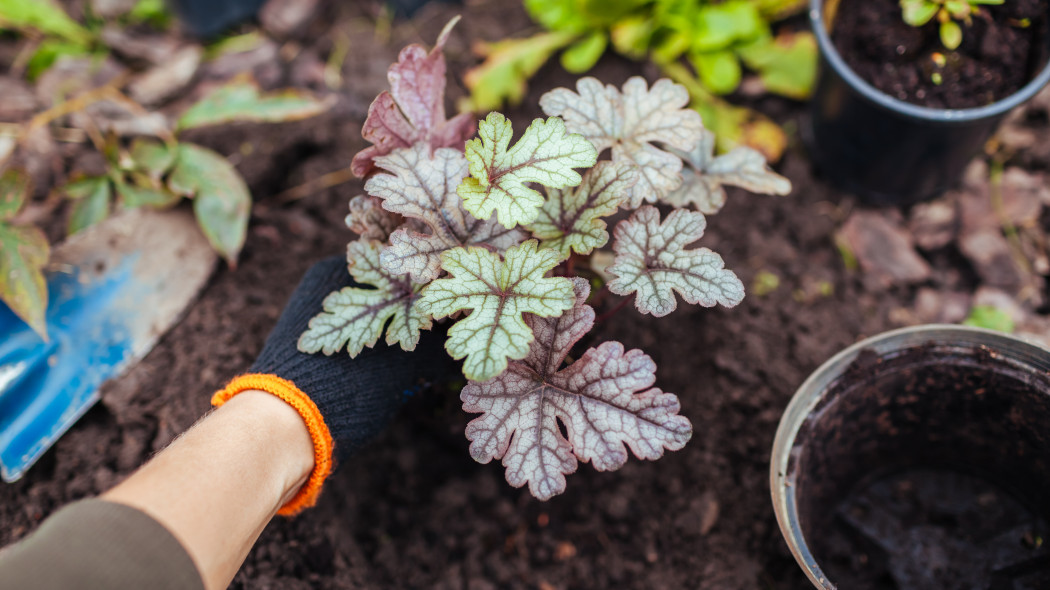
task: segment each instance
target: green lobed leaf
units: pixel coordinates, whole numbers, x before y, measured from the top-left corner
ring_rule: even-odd
[[[46,236],[40,229],[30,226],[16,226],[6,222],[0,222],[0,299],[8,305],[13,312],[43,338],[47,340],[47,331],[45,315],[48,297],[45,280],[42,271],[48,260],[50,250]]]
[[[644,15],[635,15],[621,20],[614,24],[610,30],[610,39],[616,51],[624,56],[634,59],[643,59],[648,52],[656,26],[651,19]]]
[[[235,80],[211,92],[187,110],[179,119],[176,126],[178,130],[183,130],[233,122],[282,122],[299,120],[315,116],[328,108],[327,104],[307,93],[296,89],[286,89],[263,94],[254,80]]]
[[[543,277],[561,261],[560,255],[552,249],[539,249],[537,240],[529,240],[518,246],[508,249],[503,260],[497,254],[480,247],[455,248],[442,253],[442,267],[451,276],[433,281],[422,291],[421,310],[437,318],[449,316],[459,311],[472,310],[470,314],[459,321],[450,329],[446,349],[455,360],[464,359],[464,374],[471,380],[481,381],[497,376],[505,370],[509,359],[521,359],[527,355],[534,336],[523,319],[522,313],[531,313],[543,317],[554,317],[573,307],[573,283],[564,277]]]
[[[168,187],[173,193],[194,199],[194,211],[201,229],[211,244],[231,265],[235,265],[237,257],[244,243],[251,207],[251,198],[248,188],[235,168],[221,155],[213,151],[191,143],[179,143],[177,157],[168,182]]]
[[[514,146],[509,147],[513,132],[511,123],[500,113],[492,112],[479,125],[479,137],[468,141],[465,150],[471,176],[464,179],[457,189],[466,210],[479,219],[487,219],[495,212],[498,222],[508,229],[534,221],[544,201],[540,193],[529,187],[526,183],[538,183],[551,189],[578,185],[582,177],[573,169],[593,166],[597,158],[595,147],[583,136],[568,133],[564,122],[556,117],[534,120]]]
[[[112,197],[111,180],[106,176],[84,178],[74,181],[64,186],[62,190],[74,202],[70,216],[67,231],[71,235],[83,230],[109,217]]]
[[[614,233],[615,263],[606,271],[615,278],[607,284],[610,292],[620,295],[636,294],[635,305],[639,312],[661,317],[675,311],[677,304],[674,293],[678,292],[687,303],[711,307],[718,304],[728,307],[736,306],[744,297],[744,286],[733,272],[724,268],[722,257],[706,248],[687,250],[688,246],[702,237],[706,224],[703,214],[676,208],[661,224],[659,211],[650,205],[637,210],[632,217],[618,224]]]
[[[90,40],[90,33],[68,15],[55,0],[0,0],[0,28],[27,29],[34,29],[46,34],[57,36],[76,43],[87,44]]]
[[[594,249],[605,245],[609,238],[605,222],[602,218],[613,214],[629,199],[631,188],[638,180],[637,169],[627,164],[602,161],[586,172],[579,186],[569,189],[551,189],[538,217],[529,227],[534,237],[541,239],[541,246],[557,250],[566,258],[574,251],[580,254],[588,254]]]
[[[349,286],[328,295],[323,302],[324,311],[311,319],[307,330],[299,337],[298,350],[308,353],[322,352],[326,355],[332,355],[345,347],[350,357],[355,357],[366,347],[373,347],[386,327],[386,343],[390,345],[399,344],[403,350],[412,351],[418,343],[421,330],[429,330],[433,324],[430,318],[419,306],[419,285],[414,284],[405,277],[395,277],[383,269],[379,261],[382,244],[373,240],[364,239],[349,243],[347,255],[350,274],[356,282],[370,287]]]

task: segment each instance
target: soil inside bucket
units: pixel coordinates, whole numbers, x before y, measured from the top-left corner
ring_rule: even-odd
[[[922,27],[912,27],[904,22],[898,0],[842,1],[838,7],[831,35],[836,48],[846,62],[858,75],[881,91],[897,99],[932,108],[964,109],[987,105],[1007,97],[1022,88],[1046,62],[1048,3],[1044,0],[1009,0],[1001,5],[982,5],[969,26],[963,24],[963,41],[955,52],[945,49],[940,39],[937,17]]]
[[[863,487],[839,505],[823,570],[841,587],[859,590],[935,589],[982,590],[1005,588],[1020,590],[1050,587],[1050,562],[1043,543],[1047,525],[1014,498],[987,480],[948,470],[912,469],[892,474]]]
[[[812,412],[795,441],[799,458],[794,465],[800,521],[810,549],[826,575],[839,588],[854,590],[931,590],[947,588],[962,590],[1025,590],[1050,587],[1050,548],[1043,543],[1048,531],[1042,500],[1050,486],[1045,453],[1048,441],[1042,426],[1050,415],[1050,381],[1046,375],[1029,373],[984,347],[970,348],[930,344],[883,356],[866,349],[825,394],[823,403]]]

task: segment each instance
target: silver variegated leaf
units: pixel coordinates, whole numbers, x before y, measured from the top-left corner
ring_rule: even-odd
[[[603,217],[614,214],[629,197],[632,186],[637,182],[638,173],[636,168],[628,164],[604,161],[597,164],[586,172],[579,186],[568,189],[551,189],[536,221],[529,226],[533,236],[542,240],[541,246],[559,250],[565,258],[573,251],[580,254],[589,254],[593,249],[603,247],[608,241],[609,237]]]
[[[411,147],[395,150],[389,154],[375,158],[375,165],[388,174],[375,174],[364,186],[370,195],[381,200],[384,209],[419,223],[400,228],[389,236],[390,245],[382,251],[380,260],[385,269],[395,275],[409,274],[416,282],[426,283],[437,278],[441,272],[441,254],[449,249],[464,246],[482,246],[501,252],[523,240],[525,235],[521,230],[504,228],[493,218],[481,222],[464,209],[456,188],[467,174],[467,161],[460,151],[448,148],[431,149],[427,144],[418,143]]]
[[[406,351],[413,351],[420,338],[420,331],[430,329],[432,324],[430,316],[422,312],[419,303],[421,285],[413,284],[408,278],[391,275],[379,264],[380,242],[362,239],[348,244],[349,272],[356,282],[373,288],[349,286],[328,295],[323,302],[323,312],[311,319],[307,330],[299,337],[298,350],[311,354],[320,351],[327,355],[336,353],[345,346],[350,356],[354,357],[366,347],[373,347],[386,327],[386,343],[390,345],[399,344]]]
[[[687,165],[683,170],[683,184],[663,198],[664,202],[676,207],[686,207],[691,203],[701,212],[708,215],[717,213],[724,206],[726,199],[725,186],[737,186],[755,193],[786,195],[790,193],[792,187],[788,179],[772,171],[761,153],[750,147],[740,146],[723,155],[714,156],[716,137],[712,131],[704,130],[702,139],[694,150],[685,152],[673,149],[669,150],[683,159]]]
[[[701,238],[707,225],[703,214],[682,209],[672,211],[662,224],[659,211],[655,207],[645,206],[634,213],[632,217],[619,223],[614,231],[615,263],[606,270],[614,279],[607,284],[610,292],[621,295],[636,294],[635,305],[639,311],[659,317],[670,313],[676,309],[675,291],[688,303],[709,307],[719,304],[728,307],[736,306],[744,297],[744,286],[733,272],[724,268],[722,257],[707,248],[691,249],[686,248]]]
[[[469,379],[484,380],[496,376],[505,370],[508,360],[524,358],[534,337],[521,316],[524,312],[546,317],[557,316],[573,306],[572,285],[569,279],[543,276],[561,261],[559,254],[551,249],[539,249],[536,240],[530,240],[507,250],[504,261],[497,254],[482,248],[472,247],[451,249],[442,254],[442,266],[451,276],[432,281],[422,292],[421,309],[439,319],[463,310],[472,310],[470,314],[460,320],[450,329],[446,349],[454,359],[465,359],[463,371]]]
[[[666,79],[658,80],[650,89],[642,77],[633,77],[626,82],[621,91],[592,77],[585,77],[576,82],[577,93],[561,87],[541,96],[540,106],[547,115],[563,117],[569,131],[581,134],[592,142],[599,152],[611,147],[613,161],[630,163],[639,169],[640,177],[632,192],[630,208],[636,208],[644,201],[655,202],[682,184],[682,162],[679,157],[660,148],[668,147],[686,151],[694,150],[703,127],[699,113],[688,108],[689,94],[685,88]]]

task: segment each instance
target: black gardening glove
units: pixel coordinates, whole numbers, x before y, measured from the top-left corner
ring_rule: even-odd
[[[219,405],[240,391],[262,389],[280,397],[297,409],[306,422],[315,446],[315,473],[320,479],[307,504],[292,506],[294,499],[281,513],[293,513],[312,504],[331,465],[324,465],[326,454],[338,464],[378,435],[389,423],[405,399],[432,383],[452,375],[457,368],[442,346],[445,334],[443,330],[424,331],[414,352],[405,352],[397,345],[388,347],[381,338],[374,348],[366,348],[352,360],[344,349],[330,356],[302,353],[297,348],[299,337],[307,329],[310,319],[322,311],[322,302],[329,293],[354,284],[348,272],[345,257],[331,257],[318,263],[308,271],[293,294],[249,373],[235,379],[212,400]],[[325,430],[334,444],[334,452],[325,449]],[[315,424],[318,412],[325,429]]]

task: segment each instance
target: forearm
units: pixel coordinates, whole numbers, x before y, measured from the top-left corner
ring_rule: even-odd
[[[184,546],[196,565],[208,590],[226,588],[260,533],[279,508],[293,496],[307,479],[313,466],[313,443],[297,411],[269,393],[248,391],[236,396],[202,420],[129,478],[102,496],[106,500],[138,508],[165,526]]]

